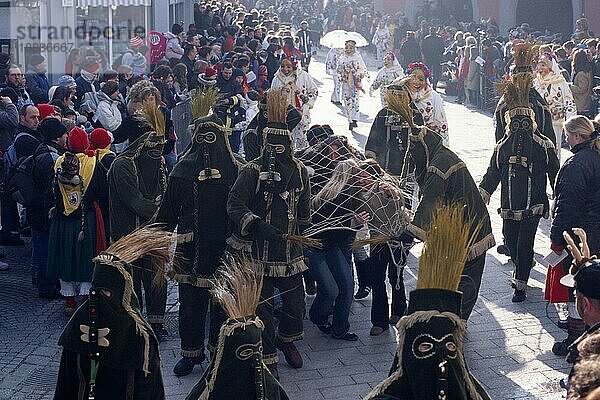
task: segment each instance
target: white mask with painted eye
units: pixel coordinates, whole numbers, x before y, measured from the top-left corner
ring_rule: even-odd
[[[429,358],[437,354],[437,349],[442,345],[445,349],[444,354],[440,354],[441,357],[446,356],[451,359],[455,359],[457,355],[457,348],[453,334],[448,334],[439,339],[429,334],[421,334],[415,338],[412,344],[412,352],[414,357],[421,360]]]

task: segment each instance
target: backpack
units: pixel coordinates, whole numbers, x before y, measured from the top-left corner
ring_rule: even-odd
[[[16,168],[19,164],[26,157],[22,157],[21,161],[17,157],[15,145],[16,141],[21,137],[26,136],[35,137],[30,134],[26,132],[20,132],[15,138],[12,143],[2,155],[1,166],[1,170],[0,179],[3,186],[3,192],[6,187],[7,182],[8,182],[16,170]]]
[[[15,201],[26,207],[34,205],[35,201],[39,194],[37,186],[35,182],[34,175],[36,154],[26,157],[18,162],[15,166],[12,174],[7,178],[5,186],[5,192]]]

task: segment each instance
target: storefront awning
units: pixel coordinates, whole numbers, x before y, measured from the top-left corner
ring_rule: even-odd
[[[152,0],[77,0],[77,7],[97,7],[120,6],[151,6]]]

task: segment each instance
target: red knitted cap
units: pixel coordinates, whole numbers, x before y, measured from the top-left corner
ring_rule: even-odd
[[[78,126],[72,128],[68,136],[68,149],[75,153],[80,153],[84,152],[88,149],[89,145],[89,141],[88,136],[84,129]]]
[[[96,128],[91,132],[90,139],[90,150],[104,149],[110,146],[112,139],[109,133],[105,129],[101,128]]]

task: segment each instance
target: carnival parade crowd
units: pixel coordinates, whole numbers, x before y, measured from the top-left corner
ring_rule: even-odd
[[[415,311],[407,299],[403,276],[407,255],[415,242],[427,242],[438,204],[461,204],[469,218],[466,225],[473,238],[467,245],[457,289],[463,298],[455,313],[455,325],[466,324],[478,297],[487,251],[495,246],[514,261],[512,302],[526,302],[535,236],[541,218],[551,218],[551,249],[559,260],[547,270],[545,298],[557,308],[568,336],[554,345],[553,352],[576,364],[572,374],[561,382],[571,399],[586,398],[600,383],[600,264],[591,257],[600,252],[600,150],[597,85],[600,72],[600,42],[580,18],[571,37],[531,30],[525,22],[502,37],[494,20],[464,23],[435,9],[422,9],[416,27],[402,15],[380,15],[367,6],[347,1],[202,1],[195,4],[193,24],[174,24],[152,48],[139,36],[130,37],[128,49],[115,60],[107,60],[103,50],[83,46],[70,53],[63,73],[51,84],[43,55],[30,55],[25,68],[12,63],[9,54],[0,54],[0,149],[3,153],[0,246],[23,246],[21,235],[31,236],[31,276],[41,298],[64,301],[64,313],[71,319],[60,340],[64,350],[55,399],[70,399],[97,389],[97,398],[121,398],[124,391],[135,390],[134,398],[164,398],[157,344],[169,335],[164,325],[168,278],[178,284],[181,358],[171,373],[185,377],[207,358],[223,357],[222,334],[233,321],[215,299],[214,281],[223,259],[239,255],[261,274],[262,287],[253,325],[262,328],[261,349],[231,355],[245,361],[258,351],[270,377],[278,378],[279,353],[292,368],[302,368],[303,358],[293,342],[302,339],[304,315],[332,340],[358,341],[348,319],[353,300],[372,296],[370,335],[377,337]],[[448,124],[438,83],[443,81],[446,93],[467,107],[484,107],[482,87],[497,88],[494,114],[496,146],[483,180],[476,183],[461,159],[450,149]],[[381,111],[375,116],[364,150],[355,146],[345,133],[311,123],[311,112],[320,93],[309,67],[317,51],[327,52],[325,66],[335,85],[330,101],[343,109],[350,133],[358,127],[361,96],[380,90]],[[116,243],[125,243],[144,227],[177,233],[166,254],[137,255],[130,263]],[[126,309],[127,319],[115,311],[103,326],[128,331],[119,339],[110,338],[87,317],[96,304]],[[360,33],[370,42],[363,47],[352,38],[335,48],[322,49],[319,38],[339,28]],[[498,186],[504,239],[493,237],[487,205]],[[113,350],[84,362],[76,354],[87,354],[81,338],[93,330],[99,336],[89,340]],[[260,381],[271,395],[246,398],[288,398],[275,379]],[[405,398],[388,382],[373,392],[369,398]],[[465,377],[465,398],[489,398]],[[380,70],[371,77],[362,55],[373,54]],[[128,359],[121,354],[142,336],[141,349]],[[190,106],[195,118],[182,123],[181,104]],[[92,374],[92,382],[78,382],[77,368]],[[116,267],[126,283],[117,284],[107,265]],[[110,368],[100,373],[94,390],[97,362]],[[209,373],[204,390],[217,390]],[[573,153],[567,160],[560,160],[563,146]],[[309,310],[304,302],[306,295],[315,297]],[[168,261],[167,272],[155,260]],[[176,147],[187,136],[186,148]],[[134,371],[123,378],[121,370]]]

